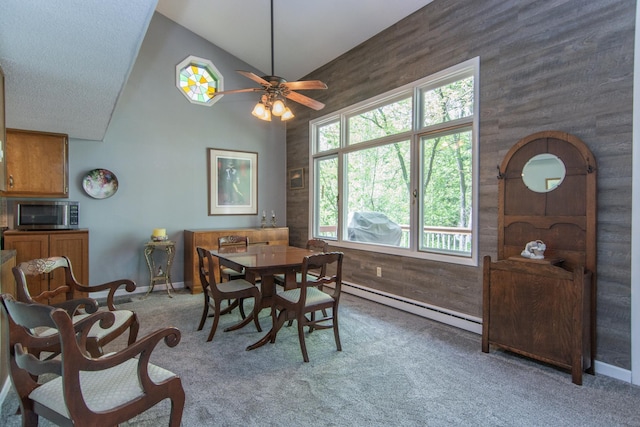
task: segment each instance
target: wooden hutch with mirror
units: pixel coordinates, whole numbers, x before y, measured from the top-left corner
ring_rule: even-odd
[[[491,345],[569,370],[574,384],[582,384],[582,372],[593,373],[596,339],[595,317],[596,303],[596,181],[597,171],[595,159],[586,145],[575,136],[559,131],[547,131],[534,134],[522,139],[508,152],[499,168],[498,260],[494,262],[488,255],[483,260],[483,318],[482,351],[488,353]],[[524,250],[528,242],[541,241],[547,246],[542,259]]]

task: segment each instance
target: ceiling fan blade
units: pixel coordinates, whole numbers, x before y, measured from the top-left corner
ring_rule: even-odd
[[[263,85],[270,86],[270,82],[262,78],[251,72],[240,70],[236,70],[238,73],[250,79],[259,84]]]
[[[263,91],[263,88],[247,88],[245,89],[240,89],[224,91],[214,92],[214,96],[221,95],[237,93],[250,92],[256,92]]]
[[[300,81],[286,82],[282,85],[291,90],[303,90],[324,89],[328,89],[327,85],[321,81],[317,80],[313,80],[309,81]]]
[[[290,92],[285,95],[286,98],[306,106],[315,110],[320,110],[326,106],[322,103],[299,93],[295,92]]]

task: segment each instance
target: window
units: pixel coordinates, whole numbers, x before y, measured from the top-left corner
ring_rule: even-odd
[[[180,91],[191,103],[210,106],[222,98],[223,95],[215,96],[216,92],[223,91],[223,77],[211,61],[201,58],[193,56],[189,56],[176,66],[176,86]]]
[[[312,193],[310,199],[311,224],[310,236],[334,241],[332,245],[472,265],[477,265],[477,183],[478,73],[479,59],[475,59],[314,121],[310,122]]]

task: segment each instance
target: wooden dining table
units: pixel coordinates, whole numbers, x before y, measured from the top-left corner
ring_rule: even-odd
[[[296,288],[296,272],[300,271],[304,257],[316,253],[311,250],[292,246],[276,245],[251,245],[249,246],[232,246],[210,251],[212,255],[216,256],[221,264],[238,271],[245,271],[246,280],[255,284],[258,278],[261,284],[261,308],[271,308],[276,289],[274,279],[274,274],[285,274],[285,289]],[[259,347],[270,341],[271,329],[261,340],[247,347],[248,351]]]

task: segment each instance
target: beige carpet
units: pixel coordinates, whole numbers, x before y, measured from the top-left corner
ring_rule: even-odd
[[[569,373],[501,351],[481,352],[480,336],[345,294],[340,308],[343,351],[337,353],[331,330],[315,331],[307,340],[310,364],[302,361],[295,327],[282,329],[276,343],[248,352],[245,347],[263,337],[252,324],[238,331],[224,333],[223,329],[240,319],[237,311],[221,318],[218,332],[212,342],[205,342],[212,320],[208,320],[203,331],[195,331],[202,311],[202,295],[191,295],[181,291],[173,299],[158,291],[142,301],[137,295],[119,307],[137,310],[142,324],[140,336],[163,325],[178,326],[182,332],[182,341],[176,348],[168,348],[161,343],[152,356],[154,362],[181,375],[186,393],[186,405],[182,426],[566,426],[640,426],[640,388],[608,377],[585,375],[583,387],[572,384]],[[138,426],[168,425],[169,406],[164,402],[127,424]],[[17,402],[11,393],[3,405],[0,426],[19,426],[22,419],[15,413]],[[260,317],[265,332],[270,326],[269,313],[264,309]],[[45,420],[41,420],[40,426],[51,425]]]

